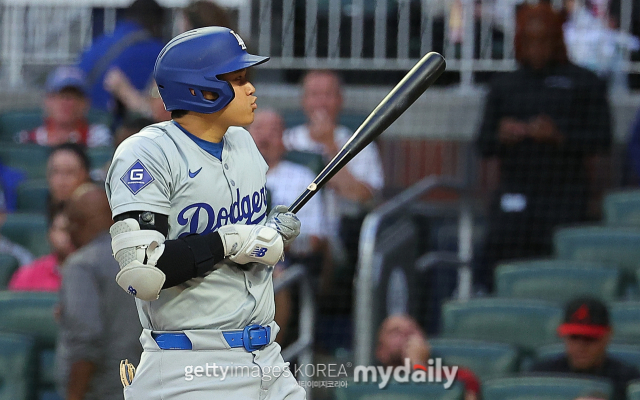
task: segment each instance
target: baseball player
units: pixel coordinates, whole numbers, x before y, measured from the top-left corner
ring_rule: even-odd
[[[256,106],[255,88],[246,79],[246,68],[265,62],[268,58],[248,54],[240,36],[228,28],[208,27],[185,32],[169,42],[158,57],[153,74],[167,110],[172,112],[172,120],[149,126],[126,140],[118,147],[105,182],[115,223],[111,229],[113,253],[121,268],[116,278],[119,285],[135,297],[143,327],[141,338],[144,351],[134,376],[130,365],[121,365],[125,399],[154,399],[189,400],[215,398],[240,399],[305,399],[305,393],[288,370],[275,339],[279,329],[274,319],[273,265],[283,257],[283,248],[299,234],[300,221],[283,206],[275,207],[268,217],[265,185],[267,166],[247,131],[239,127],[251,124]]]

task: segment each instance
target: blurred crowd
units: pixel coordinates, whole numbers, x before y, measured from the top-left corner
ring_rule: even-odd
[[[133,300],[114,283],[118,267],[112,257],[108,230],[112,220],[102,184],[109,161],[91,159],[95,148],[110,151],[149,124],[170,120],[152,76],[155,60],[164,44],[160,25],[164,10],[153,0],[136,0],[128,7],[112,33],[97,37],[74,66],[60,66],[51,72],[45,84],[40,127],[15,131],[15,146],[46,148],[46,187],[41,208],[28,210],[47,217],[49,254],[36,256],[8,235],[0,235],[0,252],[14,257],[19,266],[5,284],[9,291],[59,292],[57,362],[58,395],[67,399],[120,399],[120,384],[112,366],[122,358],[137,363],[139,324]],[[504,261],[550,257],[553,253],[553,232],[559,226],[594,221],[593,205],[602,195],[596,184],[598,159],[610,156],[613,143],[609,92],[628,83],[619,68],[620,54],[640,48],[636,33],[640,26],[634,19],[630,33],[621,33],[619,3],[602,0],[564,0],[562,11],[555,11],[549,2],[532,5],[510,0],[498,0],[493,4],[497,30],[504,24],[515,24],[516,71],[495,74],[490,84],[475,146],[489,180],[483,194],[487,204],[486,229],[481,248],[473,262],[474,294],[482,297],[496,292],[495,269]],[[274,268],[276,280],[294,263],[305,266],[317,300],[316,354],[334,355],[338,349],[352,349],[353,283],[358,261],[360,232],[365,217],[381,200],[385,183],[382,156],[375,142],[353,159],[299,212],[303,232],[287,251],[287,258]],[[353,131],[340,123],[345,82],[336,70],[309,70],[300,81],[300,110],[305,122],[287,127],[284,116],[274,109],[259,109],[248,129],[269,167],[267,182],[270,204],[291,204],[350,137]],[[606,355],[612,331],[607,304],[593,297],[576,299],[566,305],[564,319],[557,332],[564,342],[564,352],[553,359],[540,360],[528,368],[529,373],[579,373],[613,380],[613,400],[624,400],[627,383],[640,377],[638,369]],[[426,365],[432,352],[424,329],[411,315],[390,315],[380,324],[375,355],[381,365],[399,366],[406,357],[414,364]],[[20,211],[19,189],[34,182],[21,168],[0,159],[0,226]],[[230,26],[228,12],[211,1],[194,1],[182,11],[182,31],[212,25]],[[284,347],[296,339],[298,300],[294,290],[286,289],[276,293],[276,320],[282,328],[278,340]],[[632,127],[627,150],[631,174],[640,175],[640,114]],[[458,373],[467,400],[480,398],[481,382],[472,369],[462,365]],[[451,9],[448,25],[454,43],[462,26],[462,0],[442,2]],[[605,399],[602,393],[587,393],[582,398]],[[93,111],[109,117],[101,121],[91,116]],[[633,3],[634,13],[640,11],[640,4]]]

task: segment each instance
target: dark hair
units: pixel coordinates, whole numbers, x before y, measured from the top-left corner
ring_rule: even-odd
[[[185,116],[187,115],[189,111],[185,110],[174,110],[172,111],[171,112],[171,118],[174,119],[180,118]]]
[[[87,154],[84,146],[76,143],[64,143],[54,147],[51,151],[49,155],[49,160],[56,152],[63,151],[69,151],[73,153],[77,156],[80,161],[83,168],[89,173],[91,168],[90,160]]]
[[[158,38],[162,36],[162,22],[164,13],[164,9],[154,0],[135,0],[130,6],[125,9],[124,13],[124,17],[139,24],[153,36]]]
[[[51,200],[49,196],[47,199],[47,218],[48,228],[50,229],[53,224],[54,220],[60,215],[66,214],[65,206],[65,202],[61,202],[56,204],[54,204]]]
[[[211,26],[218,26],[230,28],[232,29],[227,11],[222,7],[211,1],[198,0],[191,3],[183,9],[183,13],[192,30],[193,29]]]

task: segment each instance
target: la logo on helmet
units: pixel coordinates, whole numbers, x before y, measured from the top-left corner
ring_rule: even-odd
[[[234,35],[234,36],[237,40],[242,49],[242,50],[246,50],[246,46],[245,43],[241,37],[236,33],[232,30],[230,30],[230,33]]]

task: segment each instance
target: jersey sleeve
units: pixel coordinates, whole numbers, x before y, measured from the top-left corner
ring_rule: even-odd
[[[113,216],[129,211],[149,211],[169,216],[171,193],[171,171],[167,155],[159,145],[152,139],[142,136],[133,136],[121,144],[116,151],[106,179],[106,189]]]

